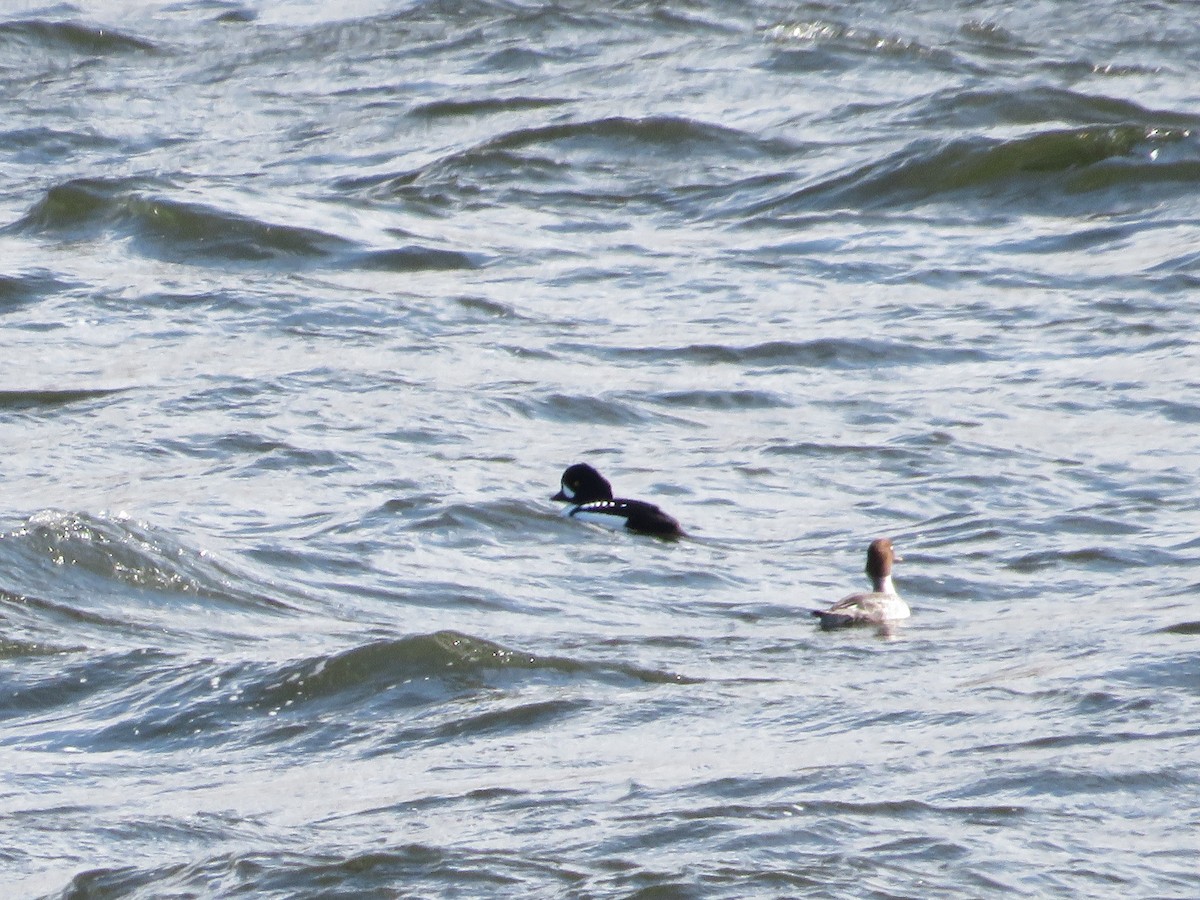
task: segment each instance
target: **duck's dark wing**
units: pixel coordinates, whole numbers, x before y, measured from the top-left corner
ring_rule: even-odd
[[[883,621],[882,610],[878,599],[872,593],[856,593],[843,598],[826,610],[811,610],[811,614],[819,618],[821,627],[827,630],[863,625],[878,625]]]
[[[571,512],[572,516],[612,527],[623,527],[637,533],[669,538],[676,538],[683,535],[680,523],[655,505],[642,501],[622,499],[589,502],[581,505]]]
[[[635,532],[663,537],[679,537],[684,534],[678,521],[655,505],[641,501],[621,500],[628,510],[627,528]]]
[[[864,617],[840,613],[836,613],[825,610],[811,610],[812,615],[819,618],[821,628],[825,630],[832,630],[870,624],[869,620]]]

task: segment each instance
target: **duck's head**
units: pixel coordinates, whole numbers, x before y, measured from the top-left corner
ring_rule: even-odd
[[[560,492],[551,497],[552,500],[579,504],[600,500],[613,500],[611,485],[595,468],[585,463],[577,463],[567,468],[562,475]]]
[[[865,570],[867,575],[874,580],[890,576],[892,572],[893,563],[902,559],[895,551],[891,540],[887,538],[878,538],[869,545]]]

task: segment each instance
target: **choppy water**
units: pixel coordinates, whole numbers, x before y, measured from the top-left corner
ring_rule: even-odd
[[[233,2],[113,3],[6,6],[0,24],[0,858],[5,897],[841,897],[1086,896],[1195,897],[1200,759],[1200,93],[1193,3],[787,3]],[[564,521],[548,500],[565,465],[583,459],[682,520],[691,537],[673,545]],[[915,615],[896,638],[819,632],[804,611],[860,587],[866,542],[887,533],[905,554],[896,578]]]

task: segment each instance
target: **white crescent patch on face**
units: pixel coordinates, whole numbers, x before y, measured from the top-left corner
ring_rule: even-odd
[[[564,497],[569,500],[573,500],[575,496],[575,491],[564,482],[561,486],[561,491]]]

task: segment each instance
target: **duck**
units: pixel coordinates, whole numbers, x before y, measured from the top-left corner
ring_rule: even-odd
[[[910,609],[898,594],[892,580],[892,570],[894,562],[903,560],[896,552],[889,538],[877,538],[869,545],[865,570],[872,582],[872,591],[855,593],[838,601],[826,610],[811,610],[812,615],[818,617],[822,628],[828,630],[864,625],[868,625],[885,628],[912,615]]]
[[[564,515],[610,528],[671,539],[682,537],[683,531],[678,521],[655,505],[646,501],[615,498],[610,483],[593,467],[586,463],[577,463],[568,467],[561,476],[560,489],[550,500],[570,504],[564,511]]]

